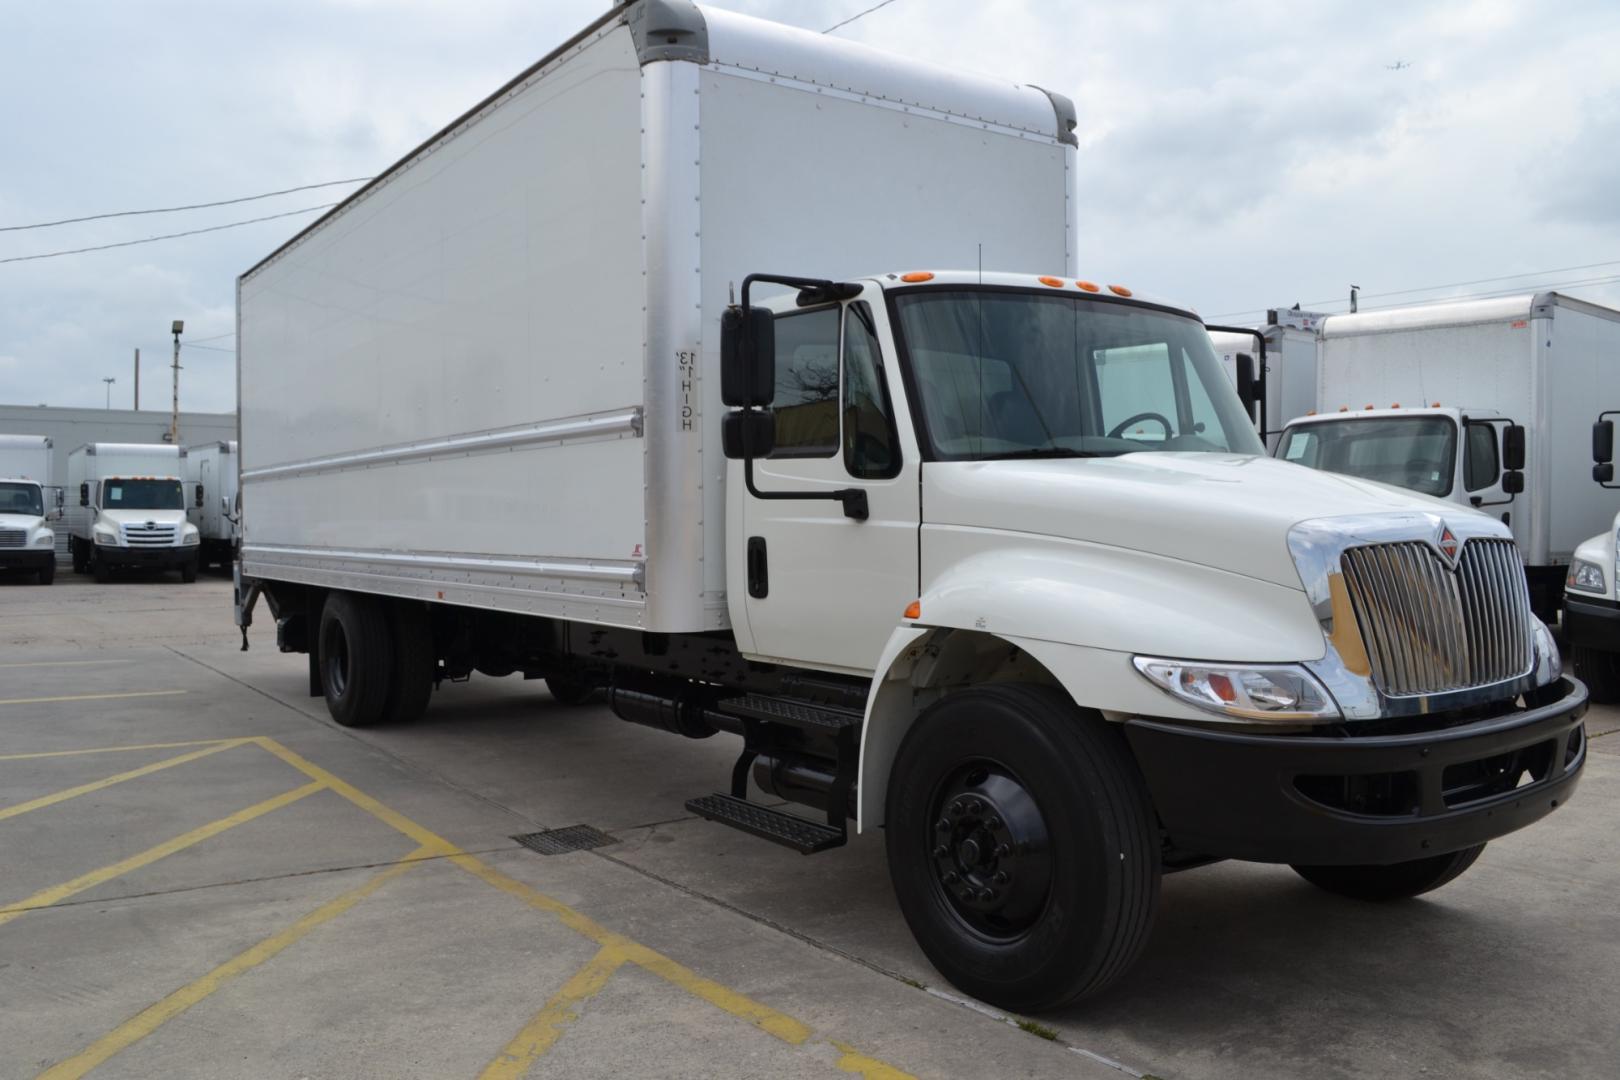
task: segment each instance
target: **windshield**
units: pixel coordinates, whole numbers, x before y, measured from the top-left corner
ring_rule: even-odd
[[[1434,496],[1448,496],[1452,489],[1456,435],[1456,425],[1445,416],[1357,419],[1316,422],[1286,429],[1278,446],[1277,457],[1314,468],[1390,484]]]
[[[44,512],[41,487],[30,483],[0,482],[0,513],[34,516],[43,516]]]
[[[146,509],[179,510],[184,506],[180,481],[168,479],[110,479],[104,482],[103,509]]]
[[[926,439],[936,457],[944,460],[1115,455],[1143,451],[1264,452],[1202,325],[1195,319],[1127,304],[1062,295],[986,289],[931,289],[895,296],[902,338],[920,401]]]

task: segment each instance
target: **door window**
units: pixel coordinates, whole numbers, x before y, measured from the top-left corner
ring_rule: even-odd
[[[1466,453],[1464,471],[1465,488],[1471,492],[1490,487],[1496,483],[1500,473],[1496,431],[1493,425],[1485,423],[1468,423],[1466,431]]]
[[[772,457],[831,457],[839,450],[839,308],[831,307],[781,316],[775,320],[776,382],[774,405],[776,444]]]
[[[850,304],[845,314],[843,347],[844,377],[842,402],[844,461],[851,476],[863,479],[890,478],[898,473],[899,459],[878,340],[870,309],[864,302]]]

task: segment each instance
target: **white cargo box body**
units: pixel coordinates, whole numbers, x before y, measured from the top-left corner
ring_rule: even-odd
[[[1029,86],[947,72],[839,40],[670,0],[621,6],[502,89],[238,280],[243,574],[677,633],[726,627],[718,320],[734,288],[752,271],[843,277],[929,266],[970,266],[1005,269],[1074,274],[1073,113],[1067,100]]]
[[[1591,479],[1591,426],[1601,411],[1620,407],[1620,312],[1553,293],[1538,294],[1329,317],[1323,322],[1317,410],[1324,415],[1347,409],[1442,406],[1499,414],[1527,427],[1525,492],[1506,508],[1527,565],[1565,565],[1578,543],[1607,527],[1620,505],[1620,494],[1599,488]]]
[[[235,534],[233,515],[238,486],[237,452],[238,444],[234,439],[201,445],[188,445],[186,457],[188,482],[201,485],[203,492],[201,505],[197,506],[194,499],[188,506],[188,519],[198,527],[201,537],[207,540],[231,541]]]
[[[38,435],[0,435],[0,479],[30,480],[44,487],[51,486],[52,443],[49,437]]]
[[[125,478],[146,477],[186,480],[185,448],[166,444],[94,443],[76,448],[69,453],[66,492],[67,518],[72,534],[86,539],[90,533],[92,510],[80,506],[80,485],[111,477]]]

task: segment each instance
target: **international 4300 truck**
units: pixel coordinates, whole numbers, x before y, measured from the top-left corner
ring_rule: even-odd
[[[1532,613],[1510,530],[1486,514],[1268,458],[1199,318],[1179,305],[1081,274],[1076,259],[1073,109],[1065,98],[1031,86],[954,74],[832,39],[674,0],[644,0],[615,8],[243,274],[238,281],[242,540],[237,572],[237,624],[267,600],[282,650],[308,654],[310,686],[342,725],[402,722],[421,715],[438,683],[480,672],[543,677],[560,700],[599,690],[618,717],[693,738],[739,736],[737,765],[690,812],[811,854],[881,827],[900,909],[934,965],[964,991],[1010,1009],[1043,1009],[1101,989],[1127,969],[1149,935],[1163,871],[1224,857],[1287,863],[1320,887],[1373,900],[1415,895],[1463,873],[1490,839],[1532,823],[1569,798],[1585,761],[1583,686],[1562,674],[1549,634]],[[756,790],[806,809],[796,815],[758,800]]]

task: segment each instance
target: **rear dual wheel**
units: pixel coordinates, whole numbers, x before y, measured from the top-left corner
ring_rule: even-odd
[[[322,688],[332,719],[346,727],[365,727],[382,722],[401,723],[417,719],[425,711],[432,690],[436,665],[430,622],[425,608],[420,604],[334,591],[323,605],[317,631],[317,661]]]
[[[1126,971],[1147,940],[1160,888],[1160,856],[1157,826],[1143,779],[1119,731],[1046,685],[998,684],[949,695],[924,712],[906,735],[895,760],[887,793],[885,836],[891,875],[902,912],[928,959],[957,987],[985,1001],[1016,1012],[1050,1009],[1099,991]]]

